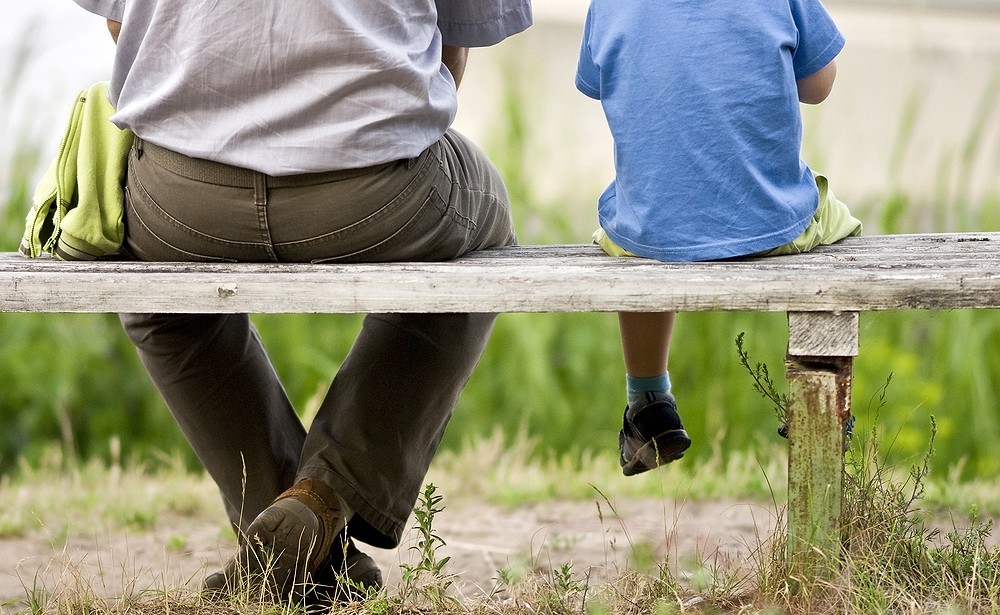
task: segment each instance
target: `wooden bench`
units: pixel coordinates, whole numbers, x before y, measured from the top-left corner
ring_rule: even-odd
[[[853,358],[858,354],[858,314],[869,310],[1000,308],[1000,232],[871,236],[852,239],[802,255],[720,262],[671,264],[639,259],[609,258],[593,246],[526,246],[482,251],[452,262],[331,265],[287,264],[209,264],[114,262],[66,262],[0,253],[0,312],[206,312],[293,313],[439,312],[779,311],[788,313],[789,334],[786,368],[789,384],[789,449],[788,548],[794,575],[821,573],[840,545],[839,526],[843,479],[843,421],[849,417]]]

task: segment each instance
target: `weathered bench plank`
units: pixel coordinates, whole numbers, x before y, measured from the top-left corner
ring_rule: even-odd
[[[596,246],[528,246],[481,251],[447,263],[311,264],[76,262],[24,258],[16,254],[0,254],[0,312],[240,312],[265,313],[457,312],[466,311],[517,312],[580,312],[630,310],[721,311],[859,311],[906,309],[1000,308],[1000,233],[959,234],[872,236],[852,239],[805,254],[770,258],[701,263],[662,263],[641,259],[617,259],[604,256]]]

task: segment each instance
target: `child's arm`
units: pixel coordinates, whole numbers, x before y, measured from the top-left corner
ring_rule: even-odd
[[[818,71],[808,76],[796,81],[798,91],[798,95],[800,102],[808,104],[818,104],[824,101],[831,92],[837,73],[836,60],[831,60],[828,64]]]

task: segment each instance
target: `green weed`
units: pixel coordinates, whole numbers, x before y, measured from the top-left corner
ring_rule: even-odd
[[[417,544],[412,548],[417,554],[416,564],[403,563],[402,568],[402,579],[399,590],[400,602],[407,605],[428,607],[431,612],[442,612],[459,606],[457,599],[447,593],[454,579],[444,571],[451,557],[441,557],[438,553],[439,548],[447,544],[436,532],[433,524],[436,515],[443,510],[443,496],[437,493],[437,489],[433,483],[427,483],[421,493],[414,511],[418,536]]]

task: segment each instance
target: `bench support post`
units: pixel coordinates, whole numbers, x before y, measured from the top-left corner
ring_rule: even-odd
[[[789,469],[788,511],[788,554],[790,581],[794,586],[817,576],[830,576],[836,569],[841,543],[840,529],[844,470],[844,425],[850,414],[853,359],[858,353],[858,312],[788,312],[789,342],[785,368],[789,385],[788,405]]]

